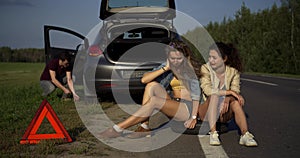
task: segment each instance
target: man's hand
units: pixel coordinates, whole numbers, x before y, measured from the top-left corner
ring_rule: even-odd
[[[73,100],[75,101],[79,101],[80,97],[76,94],[73,94]]]
[[[70,94],[71,92],[69,89],[65,88],[64,87],[63,92],[66,94]]]

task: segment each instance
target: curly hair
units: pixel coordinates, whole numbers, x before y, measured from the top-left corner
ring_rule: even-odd
[[[213,50],[217,51],[222,58],[222,59],[226,59],[227,58],[226,62],[225,60],[225,65],[232,67],[236,69],[240,72],[242,72],[243,68],[242,62],[240,57],[239,54],[238,50],[235,48],[233,44],[226,44],[222,42],[216,42],[216,43],[210,46],[209,49],[209,50]]]

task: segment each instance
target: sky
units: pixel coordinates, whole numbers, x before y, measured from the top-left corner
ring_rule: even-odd
[[[43,25],[51,25],[63,27],[73,30],[83,35],[87,35],[92,28],[102,21],[99,18],[100,0],[0,0],[0,47],[7,46],[13,48],[43,48],[44,44]],[[225,17],[233,19],[235,14],[240,8],[243,2],[253,12],[257,12],[267,8],[271,8],[274,3],[280,6],[280,0],[176,0],[176,9],[181,12],[193,18],[204,26],[210,22],[221,22]]]

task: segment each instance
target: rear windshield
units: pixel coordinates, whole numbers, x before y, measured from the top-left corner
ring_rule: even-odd
[[[112,9],[112,8],[116,8],[133,7],[168,7],[168,0],[109,0],[109,2],[108,7]]]

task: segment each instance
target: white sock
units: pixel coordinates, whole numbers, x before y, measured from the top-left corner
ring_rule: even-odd
[[[149,129],[149,127],[146,123],[142,123],[141,126],[142,127],[145,129]]]
[[[120,128],[118,125],[114,125],[113,128],[115,131],[119,132],[123,132],[124,129]]]

